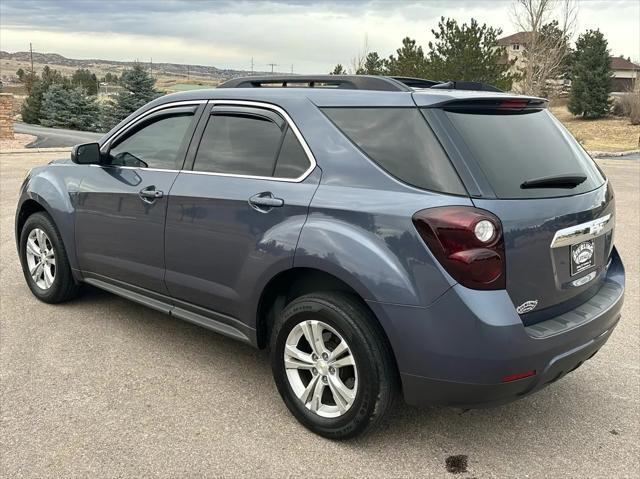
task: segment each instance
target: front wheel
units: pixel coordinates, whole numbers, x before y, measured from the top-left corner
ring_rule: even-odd
[[[345,294],[333,292],[307,294],[296,299],[286,306],[277,319],[272,336],[271,353],[272,370],[277,387],[287,407],[302,424],[317,434],[333,439],[345,439],[362,434],[378,423],[392,404],[396,390],[397,376],[392,356],[387,342],[369,310],[357,299]]]
[[[21,232],[19,249],[23,272],[28,285],[33,294],[39,299],[48,303],[59,303],[70,299],[77,295],[79,287],[73,278],[62,239],[55,225],[47,213],[39,212],[30,216],[26,221]]]

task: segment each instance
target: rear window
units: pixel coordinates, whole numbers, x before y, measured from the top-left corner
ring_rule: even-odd
[[[367,156],[392,175],[404,182],[423,189],[459,195],[467,195],[465,190],[451,163],[434,134],[417,108],[323,108],[324,112],[350,140],[358,146]]]
[[[446,114],[480,166],[496,194],[500,198],[521,198],[567,196],[583,193],[597,188],[604,183],[604,179],[593,161],[567,132],[557,122],[547,110],[518,114],[475,114],[447,111]],[[520,186],[527,181],[559,175],[575,175],[587,176],[586,180],[573,188],[546,188],[524,189]]]

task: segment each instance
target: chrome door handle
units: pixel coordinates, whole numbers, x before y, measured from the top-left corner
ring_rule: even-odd
[[[163,191],[155,189],[155,186],[149,186],[139,191],[139,195],[143,201],[152,202],[159,198],[162,198],[164,195]]]
[[[281,207],[285,204],[283,199],[274,197],[271,192],[263,192],[255,195],[249,198],[249,204],[255,209],[262,212],[266,212],[275,207]]]

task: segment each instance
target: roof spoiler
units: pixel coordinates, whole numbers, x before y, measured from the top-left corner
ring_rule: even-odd
[[[273,87],[280,88],[295,87],[318,88],[329,88],[362,90],[409,92],[415,89],[451,89],[480,91],[501,92],[501,90],[491,85],[478,82],[460,81],[440,81],[411,77],[391,76],[353,75],[293,75],[279,76],[256,76],[242,77],[229,80],[219,85],[218,88],[252,88]]]

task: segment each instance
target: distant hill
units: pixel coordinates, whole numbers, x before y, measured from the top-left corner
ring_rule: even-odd
[[[135,62],[118,61],[97,59],[71,59],[56,53],[45,53],[33,52],[34,69],[37,63],[39,71],[44,65],[48,65],[52,68],[63,70],[66,74],[70,70],[81,68],[89,69],[102,76],[108,72],[118,73],[126,68],[132,66]],[[252,73],[245,70],[223,69],[211,66],[170,63],[160,63],[140,62],[152,68],[154,75],[184,79],[189,78],[215,81],[219,81],[235,77],[248,75]],[[13,74],[15,70],[11,71],[12,66],[24,68],[24,64],[30,64],[30,52],[19,52],[11,53],[4,51],[0,51],[0,61],[2,61],[2,75]],[[269,74],[266,72],[254,72],[254,74]]]

